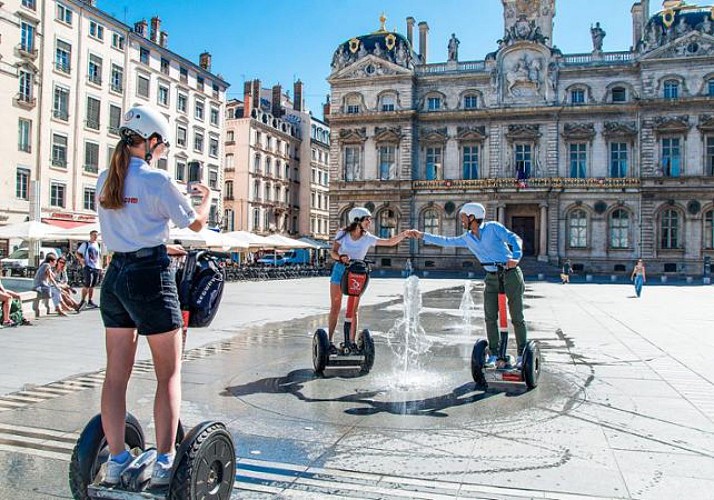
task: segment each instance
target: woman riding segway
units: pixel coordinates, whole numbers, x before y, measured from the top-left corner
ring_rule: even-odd
[[[123,471],[131,461],[129,452],[125,450],[126,392],[136,353],[138,334],[148,339],[158,384],[155,397],[154,414],[158,455],[150,483],[159,487],[169,484],[174,456],[181,398],[181,377],[180,373],[182,316],[173,272],[169,268],[169,253],[182,252],[180,248],[167,248],[170,221],[180,228],[188,227],[194,231],[200,231],[208,219],[211,197],[209,188],[201,184],[192,184],[193,191],[202,198],[196,211],[167,172],[150,167],[151,160],[162,158],[168,150],[171,135],[169,123],[160,112],[148,106],[132,107],[126,114],[120,129],[121,139],[115,150],[108,169],[100,174],[97,184],[99,220],[104,243],[113,256],[102,286],[101,314],[106,330],[107,365],[101,400],[101,421],[110,452],[104,482],[109,485],[117,484]]]

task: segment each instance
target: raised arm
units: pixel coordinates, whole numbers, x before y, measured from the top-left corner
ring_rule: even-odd
[[[409,232],[405,230],[398,234],[392,237],[387,239],[381,238],[377,238],[376,242],[375,244],[379,246],[395,246],[405,239]]]

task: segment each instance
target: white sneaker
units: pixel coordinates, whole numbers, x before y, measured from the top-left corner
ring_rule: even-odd
[[[150,484],[151,487],[161,487],[169,485],[171,478],[173,465],[174,455],[169,456],[165,455],[160,455],[155,462]]]
[[[491,368],[495,367],[498,357],[494,355],[490,355],[487,359],[485,365],[483,365],[487,368]]]
[[[132,455],[127,455],[125,461],[121,462],[111,459],[106,462],[104,482],[109,485],[114,485],[118,484],[122,473],[132,462]]]

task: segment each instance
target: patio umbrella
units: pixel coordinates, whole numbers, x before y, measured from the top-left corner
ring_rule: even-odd
[[[276,246],[273,242],[269,241],[268,238],[260,236],[256,234],[246,231],[234,231],[225,233],[225,235],[243,242],[247,244],[251,248],[275,248]]]
[[[52,225],[33,220],[0,227],[0,239],[4,239],[15,238],[34,241],[53,238],[58,231],[57,227]]]
[[[188,228],[180,229],[173,227],[170,231],[169,236],[170,240],[178,240],[185,244],[193,243],[202,246],[217,248],[240,249],[247,249],[248,245],[244,242],[232,237],[226,233],[219,233],[206,229],[196,232]]]
[[[92,231],[99,231],[99,240],[101,240],[101,232],[99,222],[94,222],[67,229],[58,228],[54,226],[54,232],[50,237],[60,240],[82,241],[89,239],[89,233]]]
[[[277,234],[274,234],[265,238],[272,243],[278,248],[290,249],[303,248],[308,248],[313,249],[316,247],[314,245],[281,235]]]

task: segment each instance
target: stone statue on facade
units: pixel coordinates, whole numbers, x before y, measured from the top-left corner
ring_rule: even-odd
[[[592,25],[590,30],[592,39],[593,47],[593,51],[598,52],[602,52],[603,43],[606,33],[601,27],[598,21],[593,28]]]
[[[550,86],[552,91],[555,91],[557,88],[559,69],[559,65],[555,62],[551,62],[548,67],[548,78]]]
[[[357,58],[359,59],[364,57],[369,54],[368,53],[365,47],[364,43],[360,42],[360,45],[359,50],[357,54]]]
[[[460,42],[454,33],[452,33],[451,38],[448,43],[448,61],[458,61],[458,49]]]
[[[347,64],[348,58],[343,47],[341,47],[334,53],[331,65],[333,70],[337,71],[343,68]]]
[[[703,22],[700,26],[701,32],[705,34],[711,34],[712,32],[712,23],[710,17],[711,16],[705,16],[705,18]]]
[[[404,43],[400,40],[398,46],[396,53],[395,60],[396,64],[401,66],[406,67],[408,62],[407,52]]]
[[[374,55],[378,57],[382,57],[383,53],[383,52],[379,43],[380,42],[376,42],[375,45],[375,47],[372,52],[373,54]]]
[[[689,27],[687,22],[685,18],[681,17],[678,23],[675,28],[675,33],[677,38],[678,38],[684,35],[689,31]]]

